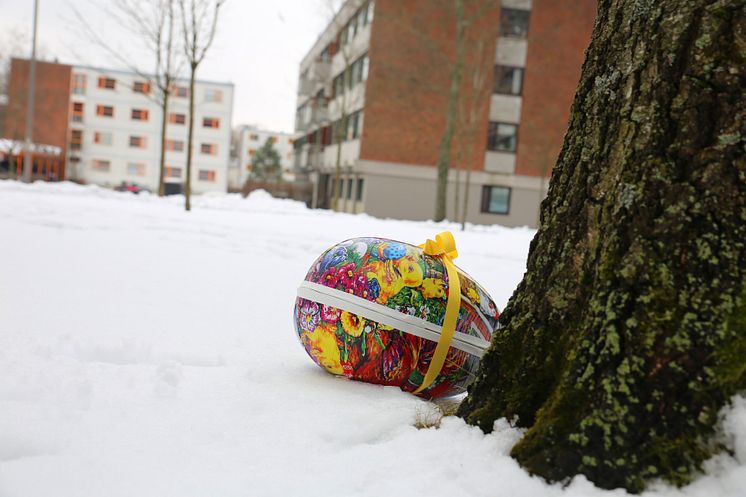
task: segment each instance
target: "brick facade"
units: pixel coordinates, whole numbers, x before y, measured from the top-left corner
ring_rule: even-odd
[[[68,141],[69,101],[72,68],[68,65],[36,61],[36,77],[33,139],[35,143],[57,146],[65,150]],[[25,138],[30,61],[14,58],[11,62],[11,68],[8,94],[9,98],[6,116],[5,136],[19,141]]]
[[[451,72],[456,56],[454,3],[450,0],[376,0],[376,19],[372,27],[370,47],[370,75],[366,86],[365,109],[365,123],[359,159],[432,166],[436,163],[441,139],[445,126]],[[465,131],[469,114],[474,110],[476,124],[469,133],[463,132],[453,138],[452,163],[457,161],[458,149],[462,149],[462,162],[478,170],[483,168],[489,104],[500,4],[496,1],[484,11],[467,31],[466,58],[459,100],[460,129]],[[482,76],[475,89],[474,74]],[[466,17],[473,16],[474,12],[467,12]],[[475,92],[480,94],[475,103]]]
[[[567,126],[571,104],[579,80],[585,49],[589,42],[596,11],[596,2],[592,0],[575,0],[570,7],[567,2],[552,0],[533,0],[528,36],[528,49],[523,91],[523,102],[520,123],[516,165],[516,174],[531,176],[549,175],[559,153]]]

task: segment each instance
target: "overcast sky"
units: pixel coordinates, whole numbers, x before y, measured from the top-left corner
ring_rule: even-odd
[[[221,13],[218,33],[214,44],[198,71],[198,79],[233,82],[235,86],[233,124],[257,124],[266,129],[291,132],[294,124],[298,65],[324,27],[329,17],[326,0],[228,0]],[[105,51],[91,44],[77,29],[70,12],[70,4],[74,5],[123,52],[142,61],[140,68],[152,69],[147,58],[116,24],[105,18],[89,0],[40,0],[39,31],[39,48],[49,58],[57,58],[61,62],[116,68],[123,68]],[[0,0],[0,43],[7,39],[7,33],[21,30],[30,34],[33,11],[33,0]]]

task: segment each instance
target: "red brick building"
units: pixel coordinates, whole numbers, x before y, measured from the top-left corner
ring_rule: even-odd
[[[456,57],[454,1],[448,0],[348,0],[301,63],[297,118],[296,165],[314,172],[315,205],[328,208],[337,157],[343,168],[341,210],[369,213],[381,217],[428,219],[434,215],[437,155],[445,126],[451,73]],[[595,17],[594,0],[561,1],[539,0],[496,0],[492,2],[466,2],[465,60],[457,110],[457,128],[452,145],[448,216],[453,220],[455,187],[464,199],[466,170],[470,170],[468,221],[485,224],[536,225],[540,201],[546,193],[546,179],[559,152],[583,58]]]
[[[65,179],[65,159],[68,140],[69,102],[72,68],[68,65],[37,61],[33,126],[33,142],[44,147],[37,147],[33,157],[33,167],[32,178],[46,178]],[[12,58],[8,91],[8,102],[5,118],[4,137],[16,141],[25,140],[30,67],[30,60]],[[22,156],[18,156],[16,163],[22,162]]]

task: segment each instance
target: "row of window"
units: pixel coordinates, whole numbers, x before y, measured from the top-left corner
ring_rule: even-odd
[[[146,164],[142,163],[127,162],[126,175],[141,177],[146,175]],[[94,171],[108,173],[112,168],[111,161],[96,159],[92,161],[91,166]],[[198,169],[198,180],[208,182],[214,182],[216,179],[216,171],[205,169]],[[171,166],[166,166],[164,173],[166,178],[182,178],[184,168]]]
[[[72,122],[83,122],[85,104],[81,102],[72,102]],[[149,109],[144,109],[132,108],[130,114],[131,120],[148,122],[149,120]],[[115,109],[110,105],[96,104],[96,115],[103,117],[114,117]],[[213,117],[203,117],[202,122],[202,127],[216,129],[220,128],[220,119]],[[186,123],[186,114],[171,112],[168,117],[169,123],[182,125]]]
[[[367,53],[357,59],[344,70],[337,75],[333,80],[332,89],[332,99],[353,88],[356,84],[367,80],[369,65],[369,58]]]
[[[81,95],[86,93],[87,79],[88,75],[77,73],[73,75],[72,89],[72,93]],[[223,90],[212,88],[206,88],[203,93],[205,102],[222,103],[224,95]],[[97,78],[97,87],[101,89],[112,90],[116,90],[118,83],[114,78],[103,76]],[[151,86],[149,81],[133,81],[131,88],[133,93],[138,93],[148,95],[151,91]],[[171,88],[170,95],[177,97],[184,98],[189,97],[189,90],[187,87],[174,84]]]
[[[359,9],[350,19],[342,29],[339,35],[339,41],[341,47],[352,41],[358,32],[362,30],[367,25],[372,22],[374,14],[374,2],[370,1]]]
[[[249,140],[252,141],[259,141],[260,139],[259,135],[255,133],[250,133],[249,136]],[[275,136],[272,136],[268,138],[272,141],[273,144],[277,144],[279,142],[279,138]],[[288,144],[292,145],[294,141],[293,140],[292,138],[287,138]]]
[[[338,185],[339,198],[342,199],[352,200],[354,195],[354,201],[362,201],[364,185],[364,179],[359,178],[355,181],[353,178],[340,178]],[[327,187],[329,196],[331,197],[334,178],[330,175],[328,179]]]
[[[96,131],[93,135],[93,143],[100,145],[105,145],[109,146],[113,145],[113,132],[103,132]],[[81,150],[83,142],[83,130],[71,130],[70,150]],[[129,148],[139,148],[143,149],[147,148],[147,137],[138,135],[129,135]],[[177,152],[184,152],[185,144],[184,140],[167,139],[165,144],[166,150]],[[200,153],[204,155],[217,155],[218,148],[217,144],[211,143],[200,143]]]
[[[329,125],[314,131],[305,137],[296,140],[296,147],[300,147],[306,143],[314,144],[318,142],[321,146],[326,146],[339,143],[339,141],[347,141],[360,138],[362,134],[363,122],[363,109],[351,113],[344,119],[339,119],[333,122]]]

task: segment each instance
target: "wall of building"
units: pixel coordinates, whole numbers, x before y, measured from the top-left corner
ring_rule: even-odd
[[[52,145],[66,150],[68,139],[68,118],[71,77],[71,67],[68,65],[37,61],[36,74],[33,138],[35,143]],[[18,140],[25,138],[30,61],[13,58],[11,62],[11,68],[6,115],[5,137]]]
[[[268,138],[274,141],[273,145],[279,155],[284,179],[293,180],[293,160],[293,134],[262,129],[257,126],[247,125],[235,127],[233,135],[233,144],[235,152],[235,160],[231,171],[233,179],[229,184],[231,189],[239,190],[249,177],[253,154],[266,143]]]
[[[516,173],[530,176],[549,175],[557,159],[567,126],[571,105],[579,79],[585,50],[589,42],[596,13],[596,0],[576,0],[569,9],[567,3],[550,0],[533,0],[528,36],[528,47],[523,89],[523,103],[521,113],[516,165]]]
[[[417,220],[429,220],[433,218],[436,192],[436,173],[434,168],[401,164],[379,163],[372,161],[363,161],[357,171],[364,182],[362,205],[357,207],[358,213],[363,206],[366,213],[383,218],[403,218]],[[467,221],[476,224],[499,224],[507,226],[531,226],[537,223],[539,202],[547,192],[539,179],[500,175],[474,171],[470,180],[467,213]],[[507,214],[495,214],[482,211],[483,193],[483,185],[501,186],[510,188],[509,210]],[[456,171],[451,170],[449,174],[448,193],[449,204],[448,211],[448,219],[455,220],[454,191],[456,184]],[[465,188],[465,175],[463,170],[459,180],[460,210],[463,204]]]
[[[453,64],[456,58],[454,2],[445,0],[415,0],[404,2],[393,0],[377,0],[370,45],[370,75],[366,86],[365,119],[361,149],[361,159],[433,166],[437,162],[440,143],[446,124],[446,112]],[[457,116],[462,130],[468,127],[467,117],[473,111],[476,117],[471,133],[455,134],[453,142],[452,163],[461,162],[477,169],[483,168],[494,58],[500,10],[498,1],[483,11],[467,31],[465,75],[460,89]],[[476,5],[468,2],[466,16],[473,16]],[[475,85],[475,74],[480,75],[480,81]]]
[[[161,109],[154,97],[133,91],[133,84],[145,81],[133,73],[86,67],[75,67],[72,74],[85,77],[85,89],[71,92],[71,103],[83,103],[84,109],[82,122],[71,119],[71,128],[82,131],[83,143],[80,149],[70,151],[69,174],[79,180],[113,187],[127,181],[157,192],[159,182]],[[195,87],[195,112],[192,175],[192,193],[227,190],[233,91],[233,85],[199,81]],[[166,150],[166,166],[173,175],[165,177],[167,183],[183,184],[186,173],[186,150],[189,97],[171,94],[168,113],[184,114],[184,124],[171,122],[167,124],[166,139],[182,143],[182,150]],[[97,83],[100,77],[115,79],[115,89],[100,88]],[[96,114],[99,105],[114,107],[114,115],[110,117]],[[148,111],[147,121],[132,119],[133,109]],[[223,92],[220,101],[210,101],[207,97],[207,90]],[[95,143],[96,133],[111,135],[111,143]],[[144,137],[144,147],[132,147],[130,141],[131,136]],[[203,118],[218,119],[218,128],[204,127]],[[109,171],[98,170],[94,165],[101,160],[110,162]],[[213,145],[216,153],[208,154],[202,152],[202,144]],[[178,86],[186,88],[189,83],[179,80]]]

